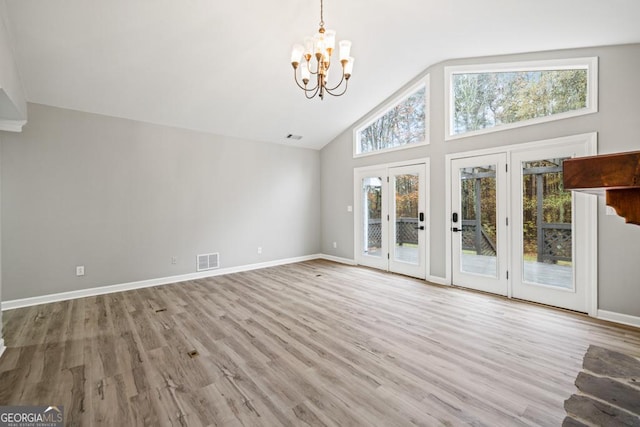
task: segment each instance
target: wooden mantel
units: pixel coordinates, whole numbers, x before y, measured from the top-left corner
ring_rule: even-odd
[[[640,151],[630,152],[566,159],[563,164],[564,189],[596,193],[606,192],[606,204],[614,208],[619,216],[624,217],[627,223],[640,224]]]

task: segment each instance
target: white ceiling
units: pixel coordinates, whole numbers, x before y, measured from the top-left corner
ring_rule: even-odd
[[[320,148],[429,66],[446,59],[600,45],[640,42],[640,0],[325,0],[325,27],[337,31],[337,39],[350,39],[353,43],[352,54],[356,59],[349,90],[344,97],[307,100],[293,82],[290,61],[290,47],[318,29],[320,0],[235,0],[224,2],[213,0],[5,0],[15,57],[28,101],[43,104],[260,141]],[[284,140],[288,133],[303,135],[301,142]]]

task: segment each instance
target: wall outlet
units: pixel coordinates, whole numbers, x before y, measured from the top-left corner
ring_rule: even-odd
[[[76,276],[84,276],[85,272],[84,266],[76,266]]]
[[[333,243],[333,247],[334,249],[337,248],[337,242],[334,241]]]
[[[171,263],[172,265],[176,265],[177,263],[177,258],[176,256],[172,256],[171,259]]]
[[[347,212],[352,212],[353,210],[353,209],[352,205],[348,205],[347,208]]]
[[[258,247],[257,250],[257,254],[262,254],[262,247]]]

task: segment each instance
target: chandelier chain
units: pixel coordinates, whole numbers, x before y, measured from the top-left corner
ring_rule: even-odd
[[[320,1],[321,5],[321,9],[320,14],[321,16],[320,23],[319,23],[321,28],[325,27],[324,26],[323,11],[323,0]]]

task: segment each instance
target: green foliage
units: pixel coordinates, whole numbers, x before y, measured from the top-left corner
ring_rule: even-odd
[[[586,107],[587,85],[587,69],[573,69],[571,70],[554,70],[457,74],[453,75],[454,115],[453,132],[456,134],[493,127],[580,109]]]
[[[395,198],[396,218],[418,218],[419,182],[419,175],[405,174],[396,177],[396,196]]]
[[[396,187],[395,200],[396,218],[418,218],[419,176],[411,174],[396,175],[395,181]],[[368,217],[372,219],[380,219],[382,214],[382,187],[375,185],[365,185],[364,190],[366,195],[367,203]]]
[[[538,244],[537,240],[538,234],[538,190],[542,192],[542,204],[541,208],[542,214],[541,223],[571,223],[572,211],[572,199],[571,192],[563,190],[562,172],[542,173],[540,179],[534,174],[524,175],[523,180],[523,241],[525,255],[537,255]],[[528,162],[523,166],[527,168],[560,166],[562,159],[555,159],[551,161]],[[541,178],[542,184],[540,190],[538,186]]]
[[[425,140],[426,134],[425,119],[426,109],[426,88],[423,87],[392,108],[364,129],[359,132],[359,148],[361,153],[365,153],[421,142]]]
[[[538,220],[545,224],[566,223],[571,223],[572,211],[572,197],[570,192],[564,190],[562,180],[562,172],[558,171],[563,159],[551,159],[523,163],[523,234],[524,252],[526,257],[536,259],[538,247]],[[463,220],[479,220],[484,234],[495,246],[497,237],[496,232],[496,183],[494,171],[488,167],[477,167],[464,169],[465,178],[461,182],[461,214]],[[541,206],[538,206],[538,194],[542,195]],[[540,210],[542,218],[537,218]]]
[[[382,214],[382,188],[379,186],[365,186],[364,190],[366,195],[367,202],[368,216],[371,219],[380,219]]]
[[[497,241],[496,228],[496,187],[495,170],[488,168],[473,168],[475,172],[468,171],[471,175],[474,173],[488,173],[493,176],[478,178],[463,179],[462,184],[462,207],[461,212],[463,220],[476,220],[479,218],[482,229],[495,246]],[[479,189],[479,197],[477,194]]]

